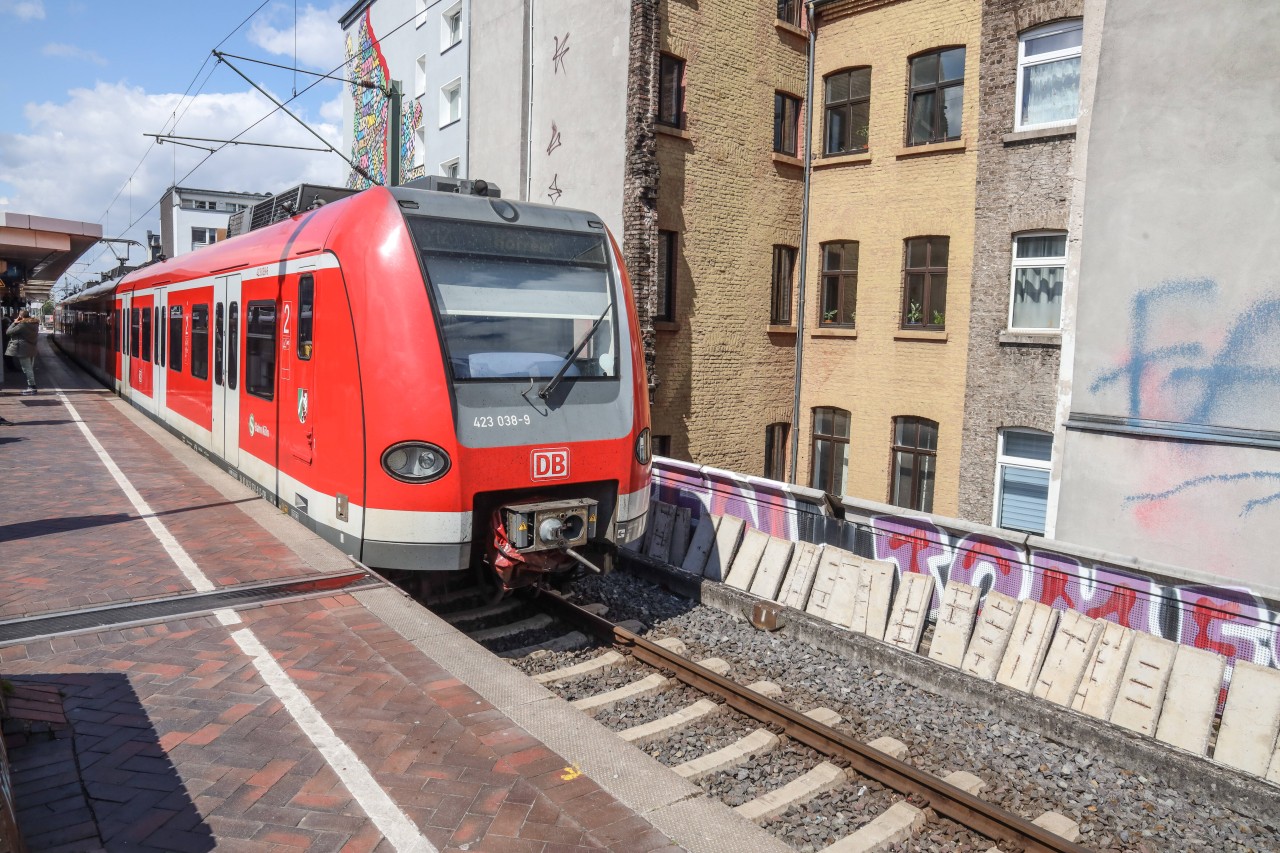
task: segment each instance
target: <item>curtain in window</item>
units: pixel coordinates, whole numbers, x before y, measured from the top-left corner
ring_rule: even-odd
[[[1071,58],[1025,67],[1024,71],[1022,97],[1022,125],[1032,125],[1072,121],[1078,116],[1080,57]]]
[[[999,519],[998,525],[1003,528],[1039,534],[1044,534],[1050,471],[1002,465],[1001,474]]]
[[[1060,327],[1060,315],[1065,267],[1018,267],[1015,276],[1011,327],[1015,328],[1034,329],[1056,329]]]

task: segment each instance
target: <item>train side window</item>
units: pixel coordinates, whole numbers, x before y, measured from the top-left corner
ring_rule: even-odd
[[[120,309],[115,309],[113,313],[112,334],[114,345],[114,349],[116,353],[121,353],[121,313]]]
[[[164,309],[158,306],[155,309],[156,343],[156,365],[163,367],[165,364],[165,357],[166,353],[165,342],[166,327]]]
[[[129,353],[130,357],[139,357],[140,322],[140,310],[137,308],[132,308],[131,315],[129,345]]]
[[[238,302],[232,300],[228,309],[228,319],[227,384],[230,389],[236,390],[238,381],[239,347],[239,315]]]
[[[169,368],[174,371],[180,372],[182,368],[183,320],[183,307],[180,305],[169,307]]]
[[[192,307],[191,332],[191,374],[195,377],[203,380],[209,378],[209,304],[197,304]]]
[[[247,303],[246,353],[246,389],[249,394],[268,400],[273,400],[276,351],[277,308],[275,301],[255,301]]]
[[[215,308],[214,357],[214,378],[215,384],[221,386],[223,382],[224,370],[224,356],[223,349],[225,337],[224,308],[223,303],[216,303]]]
[[[297,355],[300,360],[311,360],[313,348],[314,285],[314,277],[309,274],[301,277],[299,284],[298,336]]]
[[[146,362],[151,362],[152,358],[152,310],[144,307],[141,311],[141,340],[140,349],[142,357]]]

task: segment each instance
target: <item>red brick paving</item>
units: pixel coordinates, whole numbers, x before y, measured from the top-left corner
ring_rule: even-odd
[[[0,415],[16,424],[0,428],[0,441],[17,464],[5,466],[5,508],[0,518],[0,542],[8,542],[0,569],[0,618],[64,610],[191,591],[191,587],[146,526],[51,391],[24,398],[13,387],[0,394]],[[113,396],[84,376],[70,371],[42,339],[38,373],[43,388],[62,387],[92,432],[152,509],[216,586],[305,574],[311,569],[294,554],[131,422],[112,402]]]
[[[13,679],[25,690],[21,709],[39,729],[9,735],[22,827],[33,850],[86,849],[86,845],[184,851],[227,850],[389,851],[380,833],[219,622],[204,617],[0,647],[0,676]],[[680,849],[589,779],[567,771],[566,763],[345,594],[243,611],[244,621],[408,817],[442,851],[557,853],[592,850],[663,851]],[[90,450],[62,407],[24,407],[21,400],[0,395],[0,414],[21,424],[0,434],[23,449],[19,502],[0,528],[8,559],[0,569],[0,618],[188,590],[187,584]],[[108,451],[205,573],[220,584],[302,574],[306,564],[124,418],[105,395],[83,390],[72,401]],[[46,356],[41,367],[66,388],[77,380]]]

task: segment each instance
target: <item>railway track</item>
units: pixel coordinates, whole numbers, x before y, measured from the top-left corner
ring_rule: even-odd
[[[604,605],[581,606],[556,593],[544,592],[531,601],[512,601],[440,614],[499,655],[519,661],[544,659],[557,653],[583,649],[574,663],[540,672],[533,677],[615,730],[622,739],[657,754],[675,773],[689,779],[799,849],[845,853],[914,848],[912,838],[931,833],[944,839],[941,849],[1050,851],[1061,853],[1087,850],[1063,835],[1076,835],[1077,825],[1061,815],[1049,812],[1034,822],[981,798],[982,780],[960,769],[943,778],[904,762],[907,746],[888,737],[865,744],[839,729],[840,715],[826,706],[799,710],[783,702],[783,688],[765,680],[743,685],[733,678],[734,663],[714,657],[694,661],[678,639],[652,641],[639,635],[640,624],[615,624],[606,617]],[[812,823],[827,824],[819,833],[812,832]],[[673,741],[684,746],[662,748]]]

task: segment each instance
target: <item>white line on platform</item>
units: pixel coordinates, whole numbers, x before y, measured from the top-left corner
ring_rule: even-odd
[[[55,389],[58,398],[68,410],[73,421],[79,428],[92,448],[141,517],[195,590],[205,592],[214,590],[215,586],[199,568],[185,550],[159,520],[146,502],[98,441],[86,423],[61,389]]]
[[[409,853],[438,853],[437,849],[428,841],[379,784],[351,748],[341,740],[306,696],[248,627],[229,632],[242,652],[251,658],[257,671],[336,773],[344,785],[395,849]],[[55,389],[56,394],[94,451],[173,561],[197,591],[213,591],[215,586],[162,523],[100,443],[62,390]],[[224,627],[243,623],[235,610],[225,609],[214,613]]]
[[[424,837],[373,777],[367,767],[350,748],[336,734],[308,698],[248,628],[231,631],[232,637],[243,652],[251,658],[259,673],[313,744],[321,753],[366,813],[396,850],[411,853],[437,853],[437,849]],[[217,612],[218,620],[225,625],[240,623],[239,615],[232,611]]]

